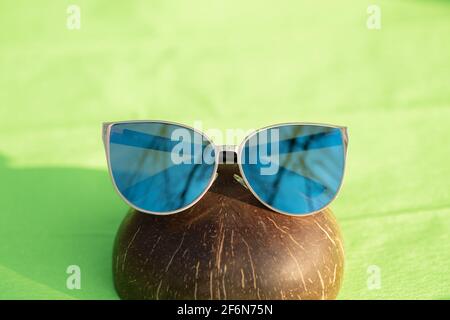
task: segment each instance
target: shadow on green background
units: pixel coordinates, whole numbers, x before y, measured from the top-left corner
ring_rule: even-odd
[[[112,249],[114,236],[120,222],[124,215],[126,208],[114,193],[107,173],[103,171],[74,168],[36,168],[18,169],[9,167],[5,158],[0,156],[0,174],[2,181],[2,213],[0,217],[0,233],[2,237],[0,244],[0,278],[2,278],[2,288],[6,288],[4,276],[9,272],[8,280],[13,284],[0,294],[0,298],[28,297],[35,298],[115,298],[112,281]],[[67,290],[66,285],[66,270],[69,265],[77,265],[81,267],[82,290]],[[29,282],[26,288],[15,288],[15,281],[22,282],[25,278]]]

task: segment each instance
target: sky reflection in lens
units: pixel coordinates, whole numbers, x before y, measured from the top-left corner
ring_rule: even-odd
[[[166,213],[178,210],[194,202],[206,189],[214,173],[214,161],[207,163],[203,160],[203,153],[207,150],[214,159],[214,150],[211,144],[200,134],[191,129],[171,124],[142,122],[144,123],[121,123],[112,125],[109,144],[111,172],[118,190],[126,200],[135,206],[143,210],[159,213]],[[184,134],[184,140],[171,140],[172,135],[181,130]],[[179,163],[180,156],[185,158],[185,163]],[[184,144],[180,152],[180,141]]]
[[[344,169],[345,149],[341,129],[337,128],[309,125],[287,125],[263,130],[251,139],[247,140],[242,151],[241,159],[243,172],[250,186],[263,202],[276,209],[287,213],[300,215],[315,212],[325,207],[335,196],[339,189],[343,176]],[[277,169],[275,174],[262,174],[270,166],[275,164]],[[266,135],[267,141],[258,138]],[[266,163],[268,159],[272,160],[270,164]],[[278,136],[275,140],[272,136]]]

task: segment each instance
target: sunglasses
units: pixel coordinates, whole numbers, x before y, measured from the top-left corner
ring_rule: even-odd
[[[103,137],[110,176],[117,192],[129,205],[139,211],[152,214],[165,215],[181,212],[197,203],[212,185],[217,175],[218,164],[238,164],[241,177],[235,174],[235,179],[251,191],[262,204],[277,212],[290,215],[303,216],[318,212],[326,208],[336,197],[341,187],[344,174],[348,140],[346,127],[305,123],[291,123],[275,125],[260,129],[247,136],[239,146],[216,146],[206,135],[194,128],[179,124],[165,121],[126,121],[103,124]]]

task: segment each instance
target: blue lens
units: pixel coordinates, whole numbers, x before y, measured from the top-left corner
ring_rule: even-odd
[[[110,167],[113,178],[119,192],[129,203],[138,209],[155,213],[168,213],[179,210],[188,206],[196,201],[208,187],[214,175],[215,163],[215,150],[211,143],[200,134],[191,129],[171,124],[151,122],[139,122],[135,123],[124,123],[114,124],[111,128],[109,146]]]
[[[263,130],[252,136],[246,141],[241,154],[241,160],[243,173],[253,191],[264,203],[281,212],[298,215],[308,214],[322,209],[332,201],[338,192],[343,178],[345,157],[345,149],[342,130],[338,128],[313,125],[286,125]]]

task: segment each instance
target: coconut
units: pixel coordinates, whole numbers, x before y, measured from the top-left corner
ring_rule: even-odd
[[[122,223],[117,234],[113,255],[113,270],[115,287],[119,296],[124,299],[335,299],[342,284],[344,253],[339,227],[330,209],[306,216],[289,216],[274,212],[263,205],[233,176],[240,174],[237,165],[220,165],[217,178],[212,187],[197,204],[182,212],[165,216],[151,215],[131,210]]]

